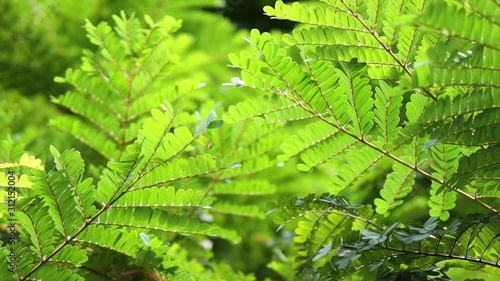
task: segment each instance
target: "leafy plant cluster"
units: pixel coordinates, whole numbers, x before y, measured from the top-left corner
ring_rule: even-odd
[[[49,155],[37,156],[54,162],[42,161],[26,151],[19,138],[35,139],[30,130],[3,136],[0,181],[6,188],[10,174],[18,175],[17,219],[19,227],[14,273],[7,262],[0,264],[0,275],[13,280],[273,280],[495,280],[499,275],[500,235],[499,204],[500,76],[500,13],[495,0],[403,1],[362,1],[326,0],[289,4],[280,1],[263,9],[270,18],[298,23],[292,34],[264,33],[252,29],[247,38],[248,47],[239,46],[236,36],[225,35],[235,48],[229,56],[231,69],[215,63],[216,43],[199,50],[208,33],[200,30],[199,37],[179,32],[182,22],[168,16],[155,21],[148,15],[141,21],[127,12],[113,16],[113,24],[85,22],[85,29],[93,50],[85,50],[80,67],[70,69],[55,81],[71,87],[66,93],[51,100],[66,112],[52,115],[49,124],[77,141],[64,143],[54,138]],[[235,89],[220,88],[218,83],[225,80]],[[14,118],[5,118],[2,124],[14,124]],[[9,246],[4,244],[2,251],[8,258]],[[9,102],[1,106],[7,112]]]

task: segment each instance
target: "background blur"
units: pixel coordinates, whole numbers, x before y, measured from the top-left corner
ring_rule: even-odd
[[[293,27],[290,23],[270,19],[262,13],[264,5],[273,5],[274,0],[174,0],[0,0],[0,162],[14,162],[26,151],[50,164],[51,158],[48,148],[51,144],[61,150],[75,148],[80,151],[87,163],[106,164],[94,151],[66,133],[48,125],[50,119],[69,112],[51,102],[49,97],[58,97],[70,89],[70,85],[53,82],[56,76],[63,76],[68,68],[79,69],[84,49],[95,51],[97,46],[91,45],[83,27],[87,18],[94,26],[103,21],[115,26],[112,16],[124,11],[128,18],[133,15],[142,21],[147,13],[155,22],[167,15],[183,20],[182,28],[176,33],[183,45],[179,47],[182,58],[182,66],[177,69],[173,78],[191,78],[206,82],[206,87],[198,96],[211,98],[221,104],[223,108],[242,100],[251,95],[252,91],[240,91],[236,94],[231,94],[229,89],[221,85],[241,74],[229,66],[228,53],[237,53],[251,47],[244,39],[252,28],[271,32],[277,35]],[[237,225],[245,243],[238,245],[231,245],[224,241],[216,241],[214,251],[224,262],[243,272],[254,272],[260,281],[265,276],[273,276],[272,280],[280,280],[267,266],[277,256],[283,256],[276,249],[281,248],[282,244],[289,244],[291,237],[288,231],[277,236],[275,223],[245,218],[237,218],[227,223]],[[200,98],[200,104],[191,108],[200,108],[208,99]],[[295,190],[292,185],[286,185],[287,193]],[[273,177],[279,178],[281,173],[273,173]],[[262,206],[271,199],[263,199]],[[295,186],[301,187],[298,181]]]
[[[74,67],[78,64],[82,49],[91,47],[86,37],[82,27],[86,18],[95,24],[101,21],[111,21],[111,15],[124,11],[128,14],[135,13],[140,19],[146,13],[156,20],[163,16],[170,15],[184,20],[184,26],[182,30],[201,37],[225,31],[214,27],[219,27],[222,18],[230,20],[235,28],[242,29],[257,28],[262,31],[277,29],[288,30],[293,26],[289,23],[270,19],[263,14],[262,8],[266,5],[272,5],[274,0],[182,0],[145,0],[141,1],[129,0],[87,0],[83,1],[61,0],[0,0],[0,10],[3,14],[0,18],[0,87],[7,89],[14,88],[28,96],[41,92],[53,95],[64,93],[64,85],[53,83],[53,77],[62,74],[69,67]],[[213,26],[205,26],[206,18],[211,18]],[[228,42],[217,42],[222,45]]]

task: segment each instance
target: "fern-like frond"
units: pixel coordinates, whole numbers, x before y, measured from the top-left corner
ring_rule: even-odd
[[[8,139],[1,144],[1,169],[9,169],[8,174],[1,172],[0,183],[17,188],[17,218],[16,260],[6,273],[2,262],[0,276],[13,275],[16,280],[84,280],[123,279],[122,271],[138,266],[146,270],[157,271],[158,275],[182,279],[182,272],[200,273],[189,267],[194,265],[204,271],[201,262],[210,253],[199,245],[201,239],[223,238],[237,244],[242,239],[237,232],[212,221],[214,213],[218,220],[225,214],[263,219],[264,213],[255,202],[239,205],[228,199],[232,196],[260,196],[274,193],[277,187],[267,181],[247,177],[277,164],[268,154],[273,154],[281,140],[279,125],[246,121],[234,127],[242,126],[240,134],[228,135],[232,130],[215,116],[223,111],[217,103],[204,99],[205,93],[193,99],[188,95],[204,86],[198,79],[211,78],[205,73],[190,74],[180,62],[180,53],[191,52],[185,65],[198,64],[197,60],[206,56],[188,49],[192,37],[172,34],[180,27],[180,22],[168,16],[157,22],[145,15],[145,26],[138,20],[122,13],[113,17],[114,27],[106,23],[95,25],[87,21],[84,27],[96,51],[84,50],[83,65],[75,70],[70,69],[55,81],[69,84],[71,90],[52,101],[71,113],[55,117],[50,123],[74,136],[104,158],[90,164],[92,179],[79,152],[73,149],[62,151],[49,148],[55,165],[45,172],[40,160],[26,154],[22,156],[23,147]],[[293,112],[270,112],[269,123],[292,118],[302,109],[288,100],[284,100]],[[190,245],[195,253],[183,253],[181,259],[187,262],[182,270],[180,261],[171,257],[171,248],[179,237],[182,246]],[[121,267],[117,272],[109,271],[109,265],[119,262]],[[182,110],[185,105],[190,110],[196,107],[201,113],[192,114]],[[213,154],[205,153],[213,146]],[[265,141],[256,144],[256,138]],[[24,171],[34,167],[30,173]],[[232,271],[221,267],[226,272]]]
[[[355,57],[360,62],[368,64],[368,73],[372,78],[381,79],[396,79],[404,75],[412,75],[409,66],[412,62],[421,43],[422,34],[416,27],[398,25],[406,16],[421,12],[427,4],[425,1],[363,1],[359,2],[341,1],[328,1],[324,0],[324,8],[305,4],[285,4],[278,0],[274,7],[266,7],[265,12],[270,16],[280,19],[289,20],[305,24],[306,28],[298,28],[293,32],[293,36],[287,36],[283,38],[288,44],[301,47],[306,56],[331,61],[349,62]]]
[[[496,157],[500,151],[500,146],[492,146],[487,148],[478,150],[469,156],[465,156],[460,158],[457,171],[449,181],[452,187],[456,188],[460,188],[473,181],[488,181],[488,179],[483,177],[487,175],[491,175],[491,172],[497,173],[500,167],[500,163],[498,157]]]
[[[70,184],[70,179],[64,176],[65,170],[61,170],[47,174],[42,171],[34,171],[32,181],[34,185],[34,193],[43,198],[44,204],[48,207],[48,211],[54,222],[54,227],[59,233],[65,237],[70,236],[77,228],[85,223],[86,218],[77,212],[78,204],[76,199],[73,195],[73,191],[69,188]]]
[[[229,183],[219,183],[214,186],[212,194],[218,195],[216,194],[224,195],[245,195],[247,196],[273,194],[276,190],[276,186],[267,181],[258,180],[254,180],[248,181],[233,181]]]
[[[147,173],[138,180],[137,180],[136,184],[131,190],[151,187],[159,185],[164,185],[171,182],[184,179],[208,174],[223,170],[229,166],[224,160],[216,159],[212,156],[207,154],[202,156],[194,157],[186,159],[186,158],[175,159],[163,165],[159,166]]]
[[[26,232],[32,244],[31,250],[36,254],[37,258],[41,260],[45,256],[51,253],[54,249],[56,240],[54,236],[54,223],[50,216],[46,216],[49,212],[48,207],[44,206],[42,201],[40,200],[34,202],[32,207],[28,208],[23,212],[18,212],[17,217]]]
[[[426,106],[418,120],[409,123],[398,138],[397,143],[404,139],[408,140],[417,135],[425,132],[430,134],[431,138],[446,143],[450,143],[466,145],[496,144],[498,123],[497,121],[499,112],[498,107],[500,103],[499,96],[492,90],[479,90],[468,92],[464,94],[456,96],[457,92],[452,90],[449,91],[449,96],[440,99]],[[470,128],[470,122],[474,122],[474,128]]]
[[[165,79],[179,60],[179,56],[173,50],[177,39],[171,35],[180,27],[180,22],[170,17],[166,17],[156,23],[146,16],[150,29],[142,29],[139,21],[122,13],[120,17],[113,16],[117,28],[113,30],[106,22],[95,26],[88,21],[85,27],[92,43],[98,47],[97,53],[86,51],[81,69],[67,71],[64,78],[58,77],[56,81],[72,84],[73,89],[60,97],[52,100],[70,110],[74,115],[54,118],[51,123],[72,135],[95,150],[107,159],[117,160],[125,151],[125,147],[135,141],[138,131],[142,126],[145,117],[152,108],[158,108],[160,104],[167,100],[174,102],[191,92],[201,87],[200,82],[193,79],[185,79],[166,84]]]
[[[452,267],[455,261],[462,262],[460,266],[466,268],[475,268],[485,272],[495,272],[497,258],[494,253],[498,252],[498,223],[497,214],[471,216],[463,221],[455,221],[445,227],[438,227],[438,217],[432,217],[420,227],[411,226],[399,229],[395,224],[381,231],[377,228],[372,230],[367,228],[358,233],[344,234],[344,237],[350,237],[352,241],[346,240],[330,246],[328,241],[323,244],[324,256],[332,255],[330,262],[326,262],[317,270],[323,276],[327,276],[332,280],[344,280],[355,275],[365,275],[376,270],[383,276],[410,276],[412,271],[417,275],[427,274],[434,275],[439,274],[440,269],[433,266],[446,264]],[[409,263],[414,270],[409,270],[400,263]],[[479,247],[473,247],[477,243]]]
[[[25,153],[23,153],[17,161],[12,163],[6,161],[0,164],[0,188],[1,186],[0,195],[0,218],[1,218],[5,215],[13,216],[15,215],[10,208],[15,205],[16,197],[22,198],[28,194],[32,187],[33,183],[28,177],[31,173],[29,172],[31,169],[44,170],[41,160],[32,155]],[[6,145],[5,149],[9,149],[10,140],[4,140],[1,145],[7,144]],[[11,146],[10,148],[15,148]]]
[[[423,191],[427,190],[426,201],[432,217],[421,230],[410,227],[418,238],[394,235],[399,224],[381,228],[372,221],[373,211],[364,218],[348,222],[353,210],[336,204],[321,208],[314,196],[277,203],[285,209],[279,224],[294,224],[296,232],[294,256],[304,279],[343,279],[353,275],[364,276],[371,270],[378,270],[380,277],[395,278],[444,274],[435,264],[444,261],[452,244],[434,240],[438,232],[444,240],[459,235],[453,223],[448,229],[429,234],[436,227],[438,219],[447,220],[455,207],[457,197],[476,203],[495,213],[497,162],[492,155],[497,155],[498,131],[498,47],[499,37],[485,35],[498,29],[497,6],[482,0],[477,5],[464,1],[388,1],[372,0],[360,1],[325,0],[286,4],[278,0],[274,6],[265,8],[265,13],[273,18],[301,23],[292,33],[282,36],[282,41],[300,52],[300,57],[281,46],[269,34],[252,31],[247,39],[254,48],[253,54],[247,51],[229,57],[234,67],[241,70],[241,77],[236,86],[255,88],[269,95],[279,95],[278,101],[258,99],[247,101],[233,108],[234,122],[268,114],[272,110],[283,111],[283,100],[309,114],[310,119],[291,111],[297,118],[281,119],[292,134],[284,140],[278,160],[287,161],[300,155],[299,170],[308,171],[317,166],[324,165],[320,171],[332,177],[328,192],[345,195],[354,190],[356,200],[374,196],[369,186],[381,187],[380,198],[375,199],[376,214],[387,216],[398,211],[398,205],[418,206],[421,202]],[[477,256],[462,259],[460,254],[451,259],[464,260],[469,264],[484,262]],[[386,171],[385,179],[370,177],[377,168]],[[492,259],[484,263],[496,267]],[[426,252],[429,244],[435,249]],[[342,241],[335,240],[342,235]]]
[[[84,122],[83,122],[75,117],[60,117],[56,119],[51,120],[51,124],[60,128],[67,133],[72,134],[75,138],[89,146],[94,149],[102,155],[108,159],[117,159],[119,156],[119,151],[118,147],[112,140],[108,139],[105,135],[101,134],[101,131]]]
[[[293,3],[290,5],[285,4],[281,1],[277,1],[274,8],[272,7],[265,7],[264,10],[268,16],[274,17],[278,19],[284,19],[312,25],[327,26],[339,29],[353,30],[356,31],[363,32],[364,26],[358,21],[344,13],[338,13],[332,6],[325,9],[321,7],[310,6],[298,3]],[[348,25],[342,25],[342,23],[348,23]]]
[[[403,204],[403,198],[408,195],[411,191],[413,186],[416,174],[413,170],[399,164],[394,164],[393,168],[393,172],[388,175],[383,189],[380,192],[382,199],[377,198],[374,202],[376,208],[376,212],[383,215],[388,216],[390,211],[399,205]]]
[[[51,149],[56,165],[55,169],[49,172],[34,170],[32,179],[34,192],[33,202],[28,201],[26,210],[18,216],[32,244],[30,248],[31,253],[23,254],[29,259],[23,260],[19,276],[21,280],[29,280],[27,276],[43,276],[52,267],[51,263],[66,263],[78,267],[84,260],[83,253],[79,244],[71,246],[74,242],[79,241],[101,246],[127,255],[134,259],[150,262],[151,257],[142,248],[149,245],[149,240],[141,236],[144,246],[133,246],[140,242],[137,232],[126,232],[126,228],[141,230],[146,232],[155,231],[188,235],[193,234],[216,236],[236,242],[241,238],[233,231],[219,228],[213,224],[205,223],[188,215],[176,214],[166,210],[172,207],[197,208],[207,208],[211,201],[203,192],[190,189],[158,188],[150,188],[130,189],[133,184],[131,176],[140,177],[144,175],[133,171],[142,158],[138,153],[123,154],[121,162],[110,164],[99,184],[97,198],[102,205],[98,211],[95,207],[94,195],[95,191],[90,179],[82,179],[84,166],[78,152],[71,150],[60,153],[54,148]],[[205,169],[209,168],[206,161],[197,160],[183,162],[184,158],[178,158],[179,163],[185,163],[193,173],[206,173]],[[214,161],[210,156],[206,157],[198,156],[198,159],[208,159]],[[183,169],[177,169],[173,173],[183,173]],[[130,151],[137,146],[131,145]],[[39,204],[33,208],[30,204]],[[142,199],[148,203],[142,204]],[[161,252],[155,255],[162,256]],[[107,188],[111,190],[103,192]]]
[[[298,131],[298,133],[285,141],[281,148],[286,154],[280,157],[281,160],[287,160],[292,157],[299,154],[305,150],[311,147],[319,144],[325,141],[334,136],[338,132],[335,128],[321,121],[310,124],[302,130]]]
[[[154,266],[167,268],[171,266],[174,266],[172,257],[166,255],[167,247],[157,238],[148,238],[148,244],[141,238],[141,234],[145,236],[150,236],[152,234],[140,233],[135,230],[130,231],[122,230],[110,227],[105,227],[101,225],[91,225],[78,237],[73,241],[85,244],[94,245],[126,255],[130,257],[138,259],[148,263],[152,266]]]
[[[401,130],[399,122],[400,122],[400,117],[399,117],[403,99],[403,97],[400,92],[391,87],[383,81],[381,81],[380,86],[376,89],[376,93],[374,103],[374,121],[380,131],[380,134],[385,143],[390,143],[390,140],[397,136]]]
[[[475,91],[456,97],[451,96],[441,99],[434,103],[430,104],[423,114],[423,121],[429,123],[448,118],[456,118],[468,114],[473,113],[491,108],[497,108],[500,103],[500,99],[494,90],[487,90],[483,91],[479,90],[480,91]]]
[[[0,169],[6,169],[19,167],[32,168],[42,170],[44,169],[42,165],[40,164],[42,164],[41,160],[36,158],[35,156],[25,153],[20,157],[19,162],[11,163],[5,162],[0,164]]]
[[[69,183],[68,183],[77,202],[77,210],[84,218],[88,218],[96,213],[96,209],[94,205],[95,199],[95,188],[92,184],[92,179],[88,178],[82,181],[81,179],[83,175],[85,166],[79,152],[72,150],[66,151],[61,154],[53,147],[50,147],[51,151],[54,157],[54,161],[56,165],[56,169],[64,171],[64,177],[69,178]]]
[[[281,147],[285,155],[280,155],[280,160],[285,160],[298,154],[299,154],[303,162],[297,165],[298,169],[304,171],[308,171],[317,166],[333,159],[336,157],[341,155],[354,146],[358,142],[345,135],[335,131],[330,135],[323,135],[333,128],[327,124],[326,127],[324,122],[314,123],[309,127],[306,127],[303,131],[299,131],[298,134],[293,136],[285,141]],[[328,128],[327,130],[311,131],[317,129],[321,129],[321,125]]]
[[[215,158],[207,154],[189,158],[176,158],[192,144],[194,137],[186,127],[179,127],[170,132],[176,114],[169,104],[162,105],[163,111],[157,109],[151,110],[152,117],[146,120],[136,142],[129,147],[129,153],[124,155],[119,163],[109,165],[110,170],[105,171],[105,176],[99,184],[98,199],[102,202],[106,202],[115,196],[119,195],[126,191],[168,184],[174,181],[212,173],[228,167],[227,161]]]
[[[195,191],[191,189],[180,189],[176,190],[173,186],[165,187],[155,187],[131,190],[118,199],[112,208],[126,208],[149,207],[163,207],[178,208],[187,207],[194,208],[199,207],[208,209],[211,202],[202,191]]]
[[[85,279],[81,276],[77,274],[75,274],[72,270],[66,269],[51,265],[46,265],[34,274],[32,275],[33,280],[44,280],[46,276],[50,276],[50,277],[58,280],[71,281],[84,281]]]
[[[416,65],[416,75],[414,80],[416,85],[424,87],[459,86],[466,85],[470,86],[498,88],[500,66],[497,59],[500,50],[498,46],[500,29],[497,7],[492,1],[482,1],[471,3],[467,1],[453,1],[449,3],[438,1],[428,6],[423,13],[414,19],[413,23],[417,26],[438,32],[450,38],[448,42],[438,44],[436,49],[429,49],[431,64],[427,62]],[[439,55],[442,49],[448,51],[446,56]]]
[[[373,210],[368,206],[352,206],[343,198],[324,194],[320,196],[311,195],[303,198],[280,198],[277,203],[270,203],[269,206],[276,222],[281,224],[280,229],[288,224],[292,224],[297,225],[295,230],[297,235],[295,239],[298,255],[295,261],[297,267],[301,270],[310,269],[314,266],[322,266],[326,260],[331,259],[337,245],[341,243],[340,237],[344,237],[350,230],[357,231],[362,230],[369,224],[374,224],[368,218],[373,215]]]
[[[216,213],[227,214],[237,216],[248,217],[252,217],[260,219],[264,219],[265,214],[258,206],[252,205],[248,205],[234,204],[230,202],[226,202],[220,201],[222,202],[217,202],[213,204],[213,208],[210,212]]]
[[[333,179],[331,190],[333,194],[338,194],[347,189],[345,188],[351,187],[351,188],[358,185],[362,182],[362,178],[368,175],[372,166],[382,159],[384,155],[370,148],[364,147],[356,151],[355,151],[347,156],[351,159],[348,164],[343,164],[339,169],[336,176]]]
[[[282,122],[310,118],[311,114],[301,108],[296,104],[282,96],[272,96],[270,97],[266,97],[262,99],[250,99],[229,107],[228,111],[224,116],[224,121],[230,124],[250,119],[256,117],[262,117],[269,123]]]
[[[194,138],[188,128],[184,127],[175,128],[172,133],[169,132],[172,127],[172,123],[174,118],[173,108],[168,105],[163,105],[164,110],[154,109],[150,112],[153,118],[146,120],[144,124],[137,141],[140,145],[141,152],[140,156],[144,157],[144,161],[151,161],[153,157],[159,161],[167,161],[175,156],[182,151],[193,142]]]
[[[460,156],[460,149],[458,146],[438,144],[432,147],[432,154],[434,161],[431,166],[435,172],[433,175],[441,180],[446,184],[456,171]],[[442,220],[447,220],[449,217],[449,212],[447,212],[455,207],[456,193],[447,190],[443,191],[440,184],[433,182],[431,186],[430,195],[431,195],[428,204],[430,208],[429,214],[433,217],[438,217]]]
[[[344,107],[349,119],[354,122],[352,132],[358,136],[362,137],[371,131],[373,124],[373,117],[374,115],[372,111],[373,103],[371,88],[372,87],[368,85],[369,79],[363,77],[366,72],[366,66],[355,64],[343,64],[341,66],[342,71],[339,69],[336,71],[340,78],[340,86],[347,98],[347,100],[351,107]]]
[[[190,218],[186,216],[182,216],[171,214],[168,212],[158,209],[133,208],[129,210],[121,208],[111,208],[98,217],[95,223],[96,225],[130,227],[140,229],[146,229],[171,232],[186,234],[203,234],[213,236],[215,236],[219,234],[218,228],[213,226]]]
[[[461,116],[454,119],[454,121],[446,124],[441,128],[437,129],[434,135],[439,136],[441,142],[450,144],[471,146],[488,145],[499,145],[500,129],[500,111],[497,107],[491,109],[487,109],[481,112],[467,117]]]

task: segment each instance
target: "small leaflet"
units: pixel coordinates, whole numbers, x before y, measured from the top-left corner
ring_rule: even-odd
[[[139,234],[141,238],[145,245],[150,246],[150,240],[147,234],[145,233],[140,232],[142,233]]]
[[[194,136],[195,138],[202,134],[206,130],[208,126],[213,120],[216,117],[216,113],[213,111],[211,111],[207,117],[198,127],[195,132]]]

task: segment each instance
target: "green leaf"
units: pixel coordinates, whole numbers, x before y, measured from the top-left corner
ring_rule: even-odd
[[[224,121],[222,120],[214,120],[212,121],[211,121],[207,127],[209,129],[213,129],[221,127],[224,123]]]
[[[206,131],[210,124],[216,116],[216,113],[213,111],[211,111],[207,117],[197,128],[194,135],[194,138],[196,138],[204,132]]]
[[[210,208],[210,201],[205,198],[205,193],[201,191],[195,191],[191,189],[183,190],[185,189],[176,189],[172,186],[166,187],[155,187],[150,188],[134,189],[127,192],[116,201],[113,206],[115,208],[126,208],[149,207],[180,208],[178,207],[192,208],[199,207],[206,208]]]
[[[407,196],[412,190],[416,175],[415,171],[407,167],[400,164],[393,164],[393,172],[388,175],[383,188],[380,192],[382,199],[376,198],[374,202],[376,206],[376,212],[383,215],[388,216],[390,211],[391,210],[400,205],[403,204],[403,198]]]

